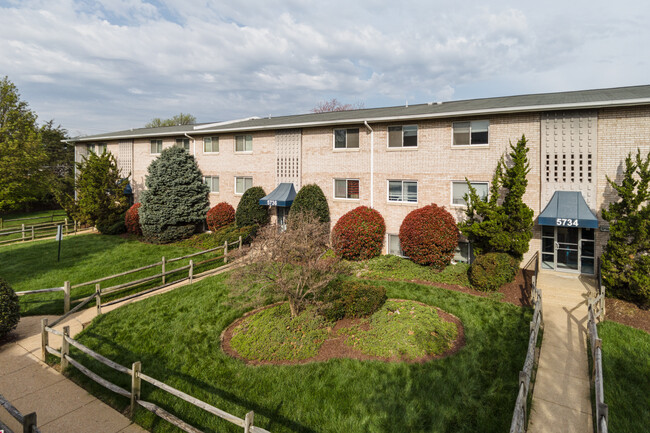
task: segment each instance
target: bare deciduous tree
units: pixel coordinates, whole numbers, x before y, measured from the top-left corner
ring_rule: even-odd
[[[344,104],[340,102],[335,98],[328,101],[322,101],[317,104],[310,112],[316,113],[320,113],[341,111],[345,111],[365,108],[364,104],[361,102],[353,104],[348,103]]]

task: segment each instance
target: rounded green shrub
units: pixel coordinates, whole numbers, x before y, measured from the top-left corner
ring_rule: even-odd
[[[337,222],[332,231],[332,243],[336,254],[345,259],[350,260],[363,260],[375,257],[381,254],[386,228],[384,219],[379,212],[371,208],[364,206],[360,206],[344,214]]]
[[[323,304],[320,310],[320,314],[330,321],[334,321],[346,318],[353,318],[362,317],[370,315],[382,307],[387,298],[385,289],[380,286],[375,286],[369,283],[360,281],[347,281],[337,280],[329,285],[323,297]]]
[[[441,269],[449,265],[454,255],[454,251],[458,244],[459,231],[455,219],[444,207],[440,207],[435,204],[430,204],[409,213],[400,225],[399,236],[401,247],[405,255],[418,264],[432,266]]]
[[[270,217],[268,210],[268,206],[260,205],[259,202],[266,194],[263,188],[258,186],[254,186],[245,191],[241,198],[236,210],[235,219],[236,225],[239,227],[251,226],[252,225],[263,226],[269,223]]]
[[[299,213],[309,212],[313,212],[321,223],[326,223],[330,222],[330,214],[327,200],[321,188],[315,184],[309,184],[303,186],[298,192],[294,200],[290,209],[289,218]]]
[[[18,297],[8,283],[0,277],[0,339],[17,327],[17,325],[20,319],[20,311]]]
[[[506,253],[487,253],[476,257],[469,269],[468,274],[469,281],[474,288],[484,291],[493,291],[499,289],[502,285],[513,281],[519,269],[519,260]]]
[[[209,230],[214,232],[231,223],[235,221],[235,210],[229,203],[225,202],[221,202],[213,207],[209,210],[206,216],[206,220]]]

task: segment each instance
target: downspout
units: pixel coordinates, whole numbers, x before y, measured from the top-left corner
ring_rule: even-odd
[[[183,134],[189,139],[192,140],[193,146],[193,154],[196,158],[196,140],[190,136],[186,133]]]
[[[371,145],[370,166],[370,208],[374,208],[374,131],[369,125],[367,121],[364,121],[364,124],[370,132],[371,136]]]

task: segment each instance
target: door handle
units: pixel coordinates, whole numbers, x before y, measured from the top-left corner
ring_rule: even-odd
[[[558,242],[554,242],[554,245],[555,249],[559,249],[559,244]]]

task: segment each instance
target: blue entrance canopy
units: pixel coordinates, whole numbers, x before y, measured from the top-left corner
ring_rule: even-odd
[[[598,228],[598,219],[590,209],[586,203],[581,193],[576,191],[556,191],[547,205],[538,217],[538,224],[545,226],[561,226],[591,228]]]
[[[281,183],[269,194],[261,199],[260,198],[259,205],[264,205],[282,207],[290,207],[294,200],[296,193],[293,183]]]

